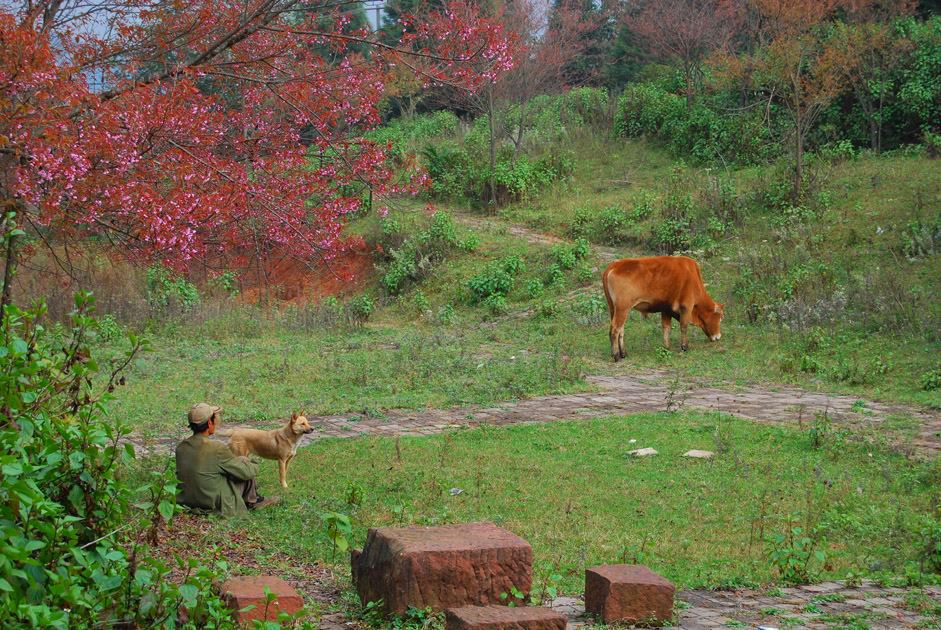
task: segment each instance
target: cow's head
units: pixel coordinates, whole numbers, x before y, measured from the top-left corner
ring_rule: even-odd
[[[704,305],[696,304],[694,308],[694,323],[700,326],[708,338],[712,341],[718,341],[721,337],[721,324],[724,314],[724,309],[722,304],[714,303],[710,308]]]

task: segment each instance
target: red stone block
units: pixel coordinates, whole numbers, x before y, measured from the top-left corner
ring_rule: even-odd
[[[229,579],[221,587],[222,597],[228,607],[236,611],[251,606],[255,606],[250,611],[236,612],[236,619],[241,624],[249,624],[254,620],[269,620],[276,621],[280,612],[295,614],[304,608],[303,598],[286,582],[275,576],[242,576]],[[266,603],[265,586],[276,597],[270,604]]]
[[[635,623],[639,622],[660,623],[670,620],[673,614],[673,602],[675,587],[667,580],[641,565],[603,565],[586,570],[585,597],[585,612],[600,616],[605,623],[622,622]]]
[[[567,625],[567,619],[562,615],[549,609],[540,607],[513,607],[494,605],[490,606],[470,606],[447,609],[445,630],[565,630]]]
[[[437,611],[452,607],[499,604],[501,593],[511,593],[514,588],[528,595],[532,582],[532,548],[525,540],[490,523],[473,523],[435,527],[378,528],[369,530],[363,551],[353,551],[351,560],[353,581],[363,603],[382,600],[387,613],[404,614],[409,606],[420,608],[430,607]]]

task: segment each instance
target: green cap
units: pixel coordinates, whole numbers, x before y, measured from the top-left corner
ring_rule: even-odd
[[[210,405],[206,403],[198,403],[191,408],[188,414],[188,423],[194,425],[201,425],[205,423],[216,413],[220,411],[222,407]]]

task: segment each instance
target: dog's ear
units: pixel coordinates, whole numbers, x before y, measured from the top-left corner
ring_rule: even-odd
[[[297,420],[298,416],[299,415],[295,412],[292,412],[290,423],[291,424],[292,424]]]

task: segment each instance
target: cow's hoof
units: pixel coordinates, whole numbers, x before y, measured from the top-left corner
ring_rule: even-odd
[[[687,352],[689,348],[688,345],[682,345],[680,349],[681,349],[682,352]]]

